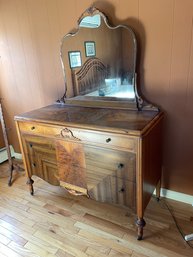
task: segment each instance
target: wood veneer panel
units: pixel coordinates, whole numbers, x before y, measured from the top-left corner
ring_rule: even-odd
[[[87,189],[86,176],[86,169],[85,156],[82,144],[70,142],[60,140],[56,140],[56,151],[58,167],[59,175],[59,180],[68,184],[69,184],[68,190],[69,188],[70,190],[70,185],[73,185],[77,187],[77,191],[81,190],[83,187],[83,189]],[[83,191],[86,192],[86,190]]]

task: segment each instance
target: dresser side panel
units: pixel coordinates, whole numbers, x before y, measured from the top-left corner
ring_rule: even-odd
[[[162,135],[163,117],[161,117],[152,127],[147,134],[143,136],[142,141],[142,165],[143,195],[143,210],[144,210],[149,202],[152,195],[157,185],[161,178],[162,170]]]

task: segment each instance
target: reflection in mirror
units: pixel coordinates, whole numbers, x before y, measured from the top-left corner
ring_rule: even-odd
[[[97,14],[93,16],[88,16],[82,19],[79,25],[79,27],[95,28],[96,28],[100,27],[101,23],[101,16],[98,14]]]
[[[111,27],[108,23],[105,15],[95,8],[91,7],[82,16],[79,20],[79,26],[77,30],[64,36],[61,46],[61,58],[65,76],[66,92],[68,89],[68,97],[80,96],[91,97],[106,98],[111,100],[124,99],[134,102],[138,96],[135,83],[136,53],[137,49],[135,36],[133,32],[129,27],[122,25]]]

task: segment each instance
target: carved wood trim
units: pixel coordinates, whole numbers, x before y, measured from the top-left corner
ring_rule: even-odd
[[[74,136],[73,132],[67,128],[65,128],[61,130],[60,135],[62,138],[74,140],[79,141],[80,141],[82,140]]]

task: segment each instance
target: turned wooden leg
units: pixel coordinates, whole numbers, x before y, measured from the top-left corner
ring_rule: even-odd
[[[12,178],[14,167],[13,165],[10,165],[9,172],[10,173],[8,181],[8,186],[11,186],[12,182]]]
[[[160,195],[161,183],[161,179],[160,179],[156,187],[156,198],[158,202],[160,199]]]
[[[26,183],[28,185],[29,185],[30,194],[33,195],[34,193],[33,185],[34,181],[30,178],[29,177]]]
[[[143,236],[143,228],[146,224],[145,220],[143,218],[139,218],[136,220],[136,224],[138,228],[138,233],[137,240],[142,240]]]

